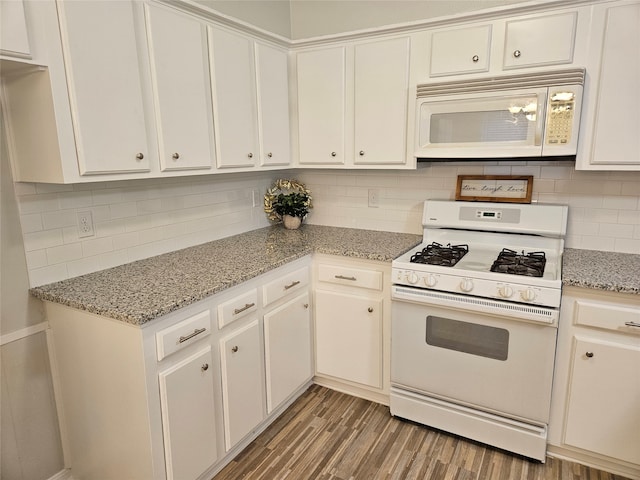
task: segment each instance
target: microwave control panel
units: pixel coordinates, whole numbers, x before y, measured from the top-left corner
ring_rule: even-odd
[[[569,143],[571,139],[575,106],[575,93],[567,91],[557,91],[551,93],[548,105],[548,112],[546,126],[546,143],[549,145],[564,145]]]

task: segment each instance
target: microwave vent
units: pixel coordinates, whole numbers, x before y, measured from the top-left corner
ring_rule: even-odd
[[[556,71],[480,78],[422,84],[417,85],[417,98],[423,98],[433,96],[440,96],[470,93],[539,87],[547,87],[557,85],[584,85],[585,68],[577,68]]]

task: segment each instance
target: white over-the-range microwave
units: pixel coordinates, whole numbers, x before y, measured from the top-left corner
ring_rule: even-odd
[[[574,68],[566,70],[422,84],[417,86],[416,157],[426,159],[492,158],[570,156],[576,155],[585,69]]]

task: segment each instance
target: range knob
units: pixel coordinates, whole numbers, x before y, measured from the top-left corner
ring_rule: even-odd
[[[508,285],[504,285],[498,288],[498,295],[503,298],[510,298],[513,294],[514,293],[513,288]]]
[[[424,282],[427,287],[433,287],[437,284],[437,280],[436,276],[432,274],[429,274],[425,277]]]
[[[460,289],[464,292],[468,292],[472,291],[474,287],[473,280],[469,278],[464,278],[460,283]]]
[[[522,300],[530,302],[536,299],[536,293],[532,288],[528,288],[525,290],[520,291],[520,295]]]
[[[406,278],[409,283],[414,285],[418,283],[419,279],[418,275],[414,272],[409,272],[406,274]]]

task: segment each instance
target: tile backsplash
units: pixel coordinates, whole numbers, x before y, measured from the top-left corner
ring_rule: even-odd
[[[306,221],[314,224],[415,233],[421,233],[422,202],[427,198],[453,199],[458,174],[495,174],[534,175],[533,202],[569,204],[568,247],[634,253],[640,253],[640,172],[576,172],[572,162],[494,162],[456,163],[423,163],[415,171],[367,170],[303,170],[187,177],[70,185],[16,183],[16,190],[31,286],[64,279],[263,227],[269,224],[262,209],[263,194],[276,178],[295,178],[306,183],[312,192],[314,207]],[[94,236],[78,237],[77,213],[90,211],[94,225]],[[377,197],[378,207],[369,207],[369,193]]]

